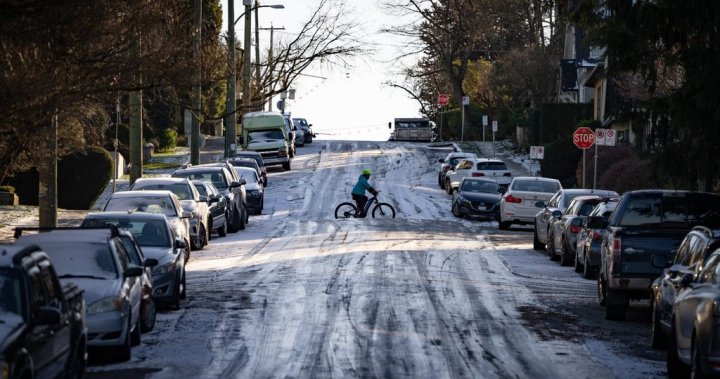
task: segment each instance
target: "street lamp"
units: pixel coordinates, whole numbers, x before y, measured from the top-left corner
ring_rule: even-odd
[[[233,0],[228,0],[228,56],[229,74],[227,86],[228,98],[227,96],[226,111],[227,115],[225,119],[225,143],[224,156],[227,157],[233,154],[236,150],[235,142],[236,138],[236,70],[235,45],[235,35],[234,28],[237,22],[245,15],[245,30],[243,76],[243,98],[247,97],[247,105],[244,99],[243,106],[249,108],[249,74],[250,56],[248,47],[250,44],[250,15],[252,10],[266,7],[278,9],[283,9],[285,5],[260,5],[250,6],[251,0],[243,0],[245,4],[245,11],[235,19]],[[245,74],[247,71],[247,78]]]

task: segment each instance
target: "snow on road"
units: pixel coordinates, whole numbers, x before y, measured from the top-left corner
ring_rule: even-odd
[[[450,212],[450,197],[437,187],[437,160],[447,152],[409,143],[330,141],[317,141],[299,150],[290,172],[271,171],[263,215],[252,217],[246,230],[213,240],[206,250],[193,252],[187,267],[188,297],[180,310],[160,313],[155,331],[144,335],[130,362],[90,367],[90,378],[135,377],[167,378],[368,377],[436,378],[561,378],[662,377],[662,365],[654,355],[629,354],[624,339],[608,340],[605,323],[592,303],[594,285],[530,249],[532,236],[525,230],[498,232],[496,223],[456,219]],[[396,206],[396,220],[355,219],[334,220],[334,206],[350,199],[350,190],[363,167],[374,170],[370,182],[381,191],[380,199]],[[635,340],[626,329],[636,329],[636,336],[649,329],[645,322],[638,325],[613,323],[608,331]],[[571,305],[588,307],[589,311],[572,311]],[[588,316],[583,321],[571,318],[574,313]]]

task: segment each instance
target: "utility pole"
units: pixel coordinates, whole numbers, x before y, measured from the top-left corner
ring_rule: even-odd
[[[236,43],[234,27],[235,26],[234,5],[234,0],[228,0],[228,63],[229,73],[227,83],[227,95],[225,125],[225,144],[224,157],[228,157],[234,155],[236,148],[236,67],[236,62],[235,49]]]
[[[285,30],[284,27],[275,28],[271,23],[271,27],[267,28],[260,28],[260,30],[270,30],[270,45],[268,55],[268,82],[271,87],[269,92],[271,93],[274,89],[274,84],[272,75],[273,69],[273,46],[274,30]],[[270,95],[268,108],[268,112],[273,110],[272,100],[272,95]]]
[[[196,31],[193,46],[193,58],[198,66],[195,73],[195,77],[193,89],[193,101],[192,105],[193,109],[193,115],[191,129],[191,164],[196,165],[200,163],[199,155],[200,149],[200,122],[199,117],[201,110],[201,55],[200,51],[202,24],[202,0],[196,0],[195,5],[195,23]]]
[[[58,118],[57,111],[51,117],[50,129],[45,138],[45,147],[44,149],[47,159],[43,159],[38,163],[39,183],[38,201],[39,209],[39,227],[44,228],[53,228],[57,226],[57,140]]]
[[[130,91],[128,96],[129,120],[128,118],[129,136],[129,142],[130,168],[129,172],[131,185],[138,179],[142,177],[143,165],[143,149],[142,142],[143,138],[142,127],[143,110],[142,99],[142,90]],[[131,54],[135,59],[139,59],[141,46],[141,37],[138,35],[134,38],[135,42],[131,49]]]
[[[255,74],[255,78],[256,84],[260,89],[261,79],[261,75],[259,45],[259,5],[257,0],[256,0],[254,8],[255,16]],[[260,110],[264,110],[264,103],[263,105]],[[257,109],[257,106],[253,107]]]
[[[242,112],[244,114],[250,111],[250,104],[251,96],[250,92],[251,68],[250,56],[251,52],[250,46],[251,44],[251,0],[244,0],[245,9],[244,16],[244,41],[243,64],[243,107]]]

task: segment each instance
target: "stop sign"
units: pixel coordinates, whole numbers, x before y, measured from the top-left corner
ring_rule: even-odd
[[[583,149],[588,149],[594,145],[595,141],[595,134],[590,128],[586,127],[580,127],[574,132],[573,137],[573,142],[578,148]]]
[[[438,105],[442,106],[446,106],[449,102],[450,95],[448,94],[439,94],[438,97]]]

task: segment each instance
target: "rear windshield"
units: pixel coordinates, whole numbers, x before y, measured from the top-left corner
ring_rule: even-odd
[[[553,193],[557,192],[561,188],[558,182],[535,180],[515,180],[512,186],[512,190],[519,191],[535,192],[544,193]]]
[[[174,204],[171,203],[170,199],[162,199],[155,197],[151,198],[139,197],[134,197],[132,198],[111,198],[106,205],[104,211],[140,212],[157,213],[163,214],[169,217],[178,217]]]
[[[153,184],[139,182],[141,183],[135,183],[137,184],[131,188],[134,190],[166,190],[170,191],[176,195],[181,200],[187,200],[192,199],[192,194],[187,184],[183,183]],[[177,175],[176,177],[181,177],[181,175]]]
[[[687,228],[697,225],[704,225],[712,228],[720,226],[720,197],[696,194],[688,194],[687,196],[661,195],[646,197],[629,198],[619,221],[618,226],[664,226],[671,227],[675,226]]]
[[[477,169],[482,171],[483,170],[501,170],[506,171],[508,170],[506,165],[502,162],[481,162],[477,164]]]

